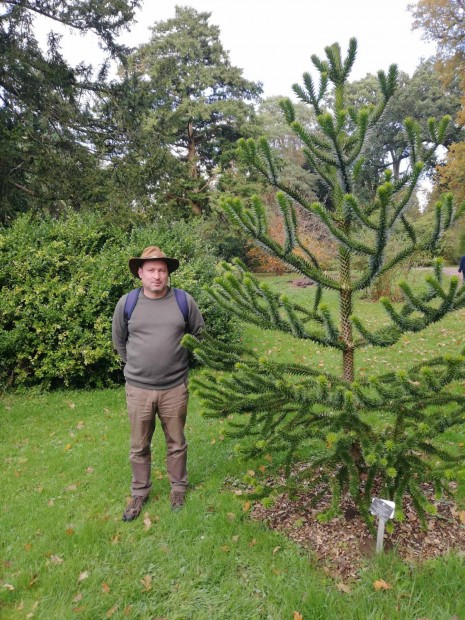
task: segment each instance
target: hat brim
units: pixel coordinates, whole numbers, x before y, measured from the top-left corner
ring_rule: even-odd
[[[179,265],[178,259],[166,257],[154,258],[146,258],[134,257],[129,260],[129,268],[134,277],[139,278],[138,272],[143,263],[150,260],[162,261],[166,263],[170,274],[174,271],[178,269]]]

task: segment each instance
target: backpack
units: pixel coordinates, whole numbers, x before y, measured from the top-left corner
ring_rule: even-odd
[[[140,287],[129,292],[128,296],[127,296],[124,308],[124,318],[127,324],[136,305],[141,289]],[[173,288],[177,304],[183,316],[185,323],[187,324],[189,313],[187,298],[186,293],[183,289]]]

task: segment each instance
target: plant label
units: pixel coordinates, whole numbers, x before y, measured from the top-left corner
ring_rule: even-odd
[[[370,508],[371,513],[384,521],[386,521],[392,518],[394,514],[395,508],[395,503],[391,501],[377,498],[372,498],[372,502]]]

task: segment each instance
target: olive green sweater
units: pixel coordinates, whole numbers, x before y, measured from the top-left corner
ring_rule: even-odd
[[[178,306],[173,290],[169,289],[165,297],[158,299],[150,299],[141,292],[128,323],[124,320],[124,307],[127,295],[123,296],[118,302],[114,313],[112,327],[112,337],[115,348],[125,364],[124,374],[128,384],[145,389],[168,389],[179,385],[187,380],[188,366],[188,351],[179,343],[186,332],[198,336],[204,326],[203,318],[193,298],[186,292],[189,312],[187,324]]]

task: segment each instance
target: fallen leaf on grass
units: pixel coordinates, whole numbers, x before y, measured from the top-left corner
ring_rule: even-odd
[[[94,472],[94,468],[92,467],[87,467],[85,471],[86,473],[90,474]]]
[[[392,586],[384,580],[382,579],[378,579],[380,580],[377,580],[373,583],[374,589],[378,591],[381,590],[385,590],[392,589]]]
[[[293,614],[293,620],[303,620],[303,616],[300,612],[296,611],[294,611]]]
[[[83,595],[82,593],[78,593],[72,600],[73,602],[77,603],[81,601],[83,597]]]
[[[275,555],[281,548],[280,546],[276,546],[273,550],[272,554]]]
[[[224,545],[221,547],[222,551],[224,551],[226,553],[230,551],[230,547],[228,545]]]
[[[353,593],[352,592],[349,586],[341,582],[340,582],[336,584],[337,589],[342,592],[349,594]]]
[[[72,445],[68,443],[64,448],[64,451],[69,451],[72,447]]]
[[[67,400],[65,401],[71,409],[74,409],[76,406],[74,402]]]
[[[57,555],[51,555],[50,558],[50,562],[54,564],[63,564],[64,562],[64,560]]]
[[[27,542],[24,546],[25,551],[28,552],[31,550],[32,546],[32,544],[28,543]]]
[[[83,421],[79,421],[76,428],[79,430],[83,429],[85,425]]]
[[[250,477],[255,477],[255,475],[256,475],[254,470],[248,470],[247,473]]]
[[[8,583],[5,583],[4,586],[4,588],[10,591],[14,591],[15,589],[13,585]]]
[[[234,542],[238,542],[240,537],[239,535],[235,535],[233,536],[232,537],[232,541]]]
[[[66,529],[66,534],[70,536],[75,534],[75,530],[71,527],[70,527]]]
[[[249,544],[249,547],[252,547],[256,545],[257,543],[256,539],[254,537]]]
[[[39,605],[39,601],[35,601],[31,609],[31,613],[30,611],[26,616],[27,619],[34,617],[34,613],[37,609]]]
[[[71,484],[65,488],[65,491],[70,492],[77,490],[78,487],[77,484]]]
[[[465,524],[465,511],[461,511],[457,514],[459,514],[459,518],[461,522],[461,523]]]
[[[30,580],[28,584],[28,587],[32,587],[38,580],[38,574],[34,574],[32,578]]]
[[[106,612],[106,617],[108,618],[112,617],[115,612],[117,611],[118,607],[119,606],[114,606]]]
[[[72,608],[72,611],[77,614],[78,614],[84,611],[86,607],[84,606],[86,605],[83,605],[79,606]]]
[[[152,522],[148,513],[145,513],[143,522],[144,524],[144,530],[147,531],[151,528],[152,524]]]
[[[246,512],[250,509],[251,505],[251,503],[250,501],[246,501],[243,505],[243,511]]]
[[[111,543],[114,544],[119,544],[121,541],[121,535],[119,534],[114,534],[111,540]]]
[[[88,571],[84,571],[82,572],[81,572],[78,578],[78,582],[79,582],[83,581],[89,577],[89,573]]]
[[[152,576],[150,575],[145,575],[141,582],[142,583],[144,587],[144,591],[147,592],[151,590],[152,588]]]
[[[106,582],[103,582],[102,584],[102,588],[101,588],[103,592],[108,593],[110,592],[110,588]]]

